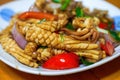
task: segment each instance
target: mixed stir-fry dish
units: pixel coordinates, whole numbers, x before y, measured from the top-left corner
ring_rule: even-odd
[[[108,15],[108,11],[95,9],[91,12],[90,13],[89,8],[84,7],[81,2],[77,2],[73,0],[36,0],[34,4],[30,8],[27,12],[25,12],[19,13],[13,16],[9,25],[9,26],[0,33],[0,42],[4,50],[8,53],[13,56],[20,62],[28,66],[36,68],[40,66],[44,68],[51,69],[57,69],[57,70],[74,68],[78,67],[82,64],[86,65],[90,65],[95,63],[99,61],[108,56],[113,56],[111,55],[115,52],[114,48],[119,45],[120,38],[118,34],[114,29],[114,23],[113,19],[109,18]]]

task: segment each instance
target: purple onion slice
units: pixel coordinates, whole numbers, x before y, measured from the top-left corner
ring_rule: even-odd
[[[16,42],[20,48],[24,49],[27,43],[27,42],[23,35],[17,30],[16,23],[15,23],[12,29],[12,34],[13,38]]]

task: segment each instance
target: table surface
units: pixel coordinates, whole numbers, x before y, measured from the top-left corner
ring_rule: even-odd
[[[22,72],[12,68],[7,65],[1,61],[0,62],[0,80],[17,80],[15,79],[20,80],[120,80],[120,57],[119,57],[115,59],[114,60],[103,65],[92,69],[86,71],[73,74],[68,75],[56,76],[47,76],[35,75]],[[119,0],[106,0],[109,2],[120,8],[120,4]],[[12,1],[14,0],[2,0],[0,1],[0,5],[1,5],[8,2]]]

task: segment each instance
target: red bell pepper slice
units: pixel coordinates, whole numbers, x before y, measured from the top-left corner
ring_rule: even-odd
[[[100,21],[99,27],[103,29],[107,29],[108,25],[108,24],[101,22]]]
[[[102,50],[103,49],[109,57],[110,56],[114,53],[114,47],[110,41],[106,41],[106,43],[105,44],[101,43],[100,45]]]
[[[21,20],[25,20],[31,18],[40,19],[44,19],[44,18],[48,20],[55,20],[57,17],[54,15],[48,13],[38,12],[25,12],[21,14],[20,14],[18,18]]]
[[[100,28],[109,30],[114,29],[114,24],[111,22],[108,23],[100,22],[99,26]]]

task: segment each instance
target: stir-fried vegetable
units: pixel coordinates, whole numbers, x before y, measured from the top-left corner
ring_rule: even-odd
[[[106,54],[110,56],[112,55],[114,51],[114,47],[112,43],[110,41],[106,41],[104,45],[103,43],[100,44],[102,49],[105,50]]]
[[[107,28],[107,24],[102,22],[100,22],[99,27],[103,29],[106,29]]]
[[[68,6],[70,2],[70,0],[64,0],[62,3],[60,10],[61,8],[61,10],[65,10]]]
[[[39,48],[45,49],[49,47],[46,46],[39,46]]]
[[[108,28],[109,30],[114,29],[114,26],[113,22],[108,22]]]
[[[26,39],[25,39],[21,33],[20,33],[16,27],[16,23],[12,29],[12,35],[14,39],[21,48],[24,49],[27,43]]]
[[[120,41],[120,38],[117,32],[112,30],[109,30],[110,35],[117,41]]]
[[[107,34],[109,33],[109,31],[98,27],[96,29],[100,32]]]
[[[56,18],[56,16],[52,14],[45,13],[41,12],[25,12],[19,15],[19,19],[24,20],[31,18],[40,19],[44,19],[44,18],[48,20],[55,20]]]
[[[105,22],[100,22],[99,26],[100,28],[109,30],[114,29],[114,26],[112,22],[104,23]]]
[[[101,31],[102,30],[103,33],[106,33],[106,31],[108,35],[108,31],[112,37],[117,41],[120,41],[120,38],[118,34],[118,31],[115,31],[114,28],[115,27],[117,26],[114,26],[113,22],[103,23],[105,22],[100,22],[99,27],[99,29],[97,30]],[[100,28],[101,28],[101,29],[100,29]]]
[[[68,23],[66,27],[66,28],[70,30],[74,30],[74,28],[71,23]]]
[[[50,69],[55,69],[53,70],[60,69],[58,70],[62,69],[65,69],[74,68],[79,66],[79,58],[76,54],[72,53],[61,53],[63,54],[59,54],[55,56],[54,56],[45,62],[42,66],[45,68]]]
[[[90,62],[86,60],[82,57],[80,57],[81,62],[85,65],[90,65],[94,63],[92,62]]]
[[[61,42],[64,42],[64,34],[62,33],[60,33]]]
[[[83,17],[84,15],[84,14],[83,10],[79,7],[77,7],[76,10],[76,16],[79,17]]]
[[[68,6],[71,0],[51,0],[56,3],[60,3],[61,5],[60,9],[62,10],[66,10],[66,9]]]
[[[45,17],[44,19],[41,20],[37,23],[41,24],[41,23],[46,21]]]
[[[51,0],[56,3],[61,3],[62,0]]]

